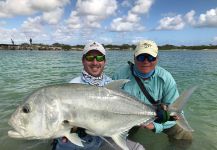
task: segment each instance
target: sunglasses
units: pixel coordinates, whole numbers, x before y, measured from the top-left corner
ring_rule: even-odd
[[[105,56],[103,55],[99,55],[95,56],[91,55],[85,55],[85,59],[88,61],[94,61],[95,58],[98,62],[104,61],[105,60]]]
[[[156,57],[150,56],[152,55],[144,54],[140,54],[142,55],[138,55],[136,58],[136,60],[140,62],[144,62],[145,58],[146,59],[150,62],[152,62],[156,60]]]

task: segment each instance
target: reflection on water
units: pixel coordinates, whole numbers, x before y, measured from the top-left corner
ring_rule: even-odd
[[[12,139],[7,136],[7,132],[10,128],[7,122],[11,114],[27,95],[37,88],[43,86],[51,84],[64,83],[79,75],[82,68],[81,59],[81,52],[65,52],[59,51],[55,52],[49,51],[0,51],[0,117],[1,121],[0,126],[0,141],[1,149],[6,149],[10,150],[14,149],[21,150],[26,149],[39,150],[37,149],[45,150],[50,149],[50,140],[32,140]],[[217,139],[217,121],[216,117],[217,111],[216,107],[217,105],[217,79],[216,81],[217,73],[217,51],[161,51],[159,55],[159,64],[172,73],[177,82],[180,93],[184,90],[192,86],[197,85],[199,86],[195,93],[192,95],[191,99],[185,108],[185,115],[190,124],[195,131],[193,134],[194,138],[193,142],[188,149],[190,150],[203,149],[207,149],[212,150],[217,149],[216,143]],[[113,72],[120,67],[126,64],[127,60],[132,60],[133,55],[131,51],[112,51],[108,53],[106,70],[105,71],[108,75],[112,76]],[[182,143],[177,145],[176,141],[169,142],[166,136],[162,134],[155,135],[151,134],[148,138],[144,139],[147,144],[147,149],[155,150],[160,149],[168,150],[169,149],[183,149],[184,144]]]

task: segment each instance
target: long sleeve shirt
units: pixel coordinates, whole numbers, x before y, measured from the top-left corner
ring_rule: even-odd
[[[149,79],[144,80],[140,78],[145,87],[149,93],[157,102],[158,99],[162,103],[168,105],[174,102],[179,96],[179,95],[176,83],[174,79],[170,73],[161,67],[156,65],[155,72]],[[152,105],[149,101],[145,96],[140,88],[131,72],[130,67],[129,65],[126,65],[113,75],[113,80],[124,79],[129,79],[130,81],[128,82],[122,87],[124,91],[128,92],[129,94],[134,96],[142,102],[146,104]],[[168,121],[166,122],[161,124],[153,122],[153,123],[155,127],[155,132],[158,133],[162,132],[163,130],[171,127],[175,125],[175,121]]]

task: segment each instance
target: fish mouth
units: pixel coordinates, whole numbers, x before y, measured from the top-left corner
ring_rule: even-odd
[[[14,138],[22,138],[23,136],[18,132],[14,130],[9,130],[8,132],[8,136]]]
[[[8,123],[12,128],[13,129],[8,131],[8,136],[14,138],[23,138],[23,135],[21,133],[23,129],[21,128],[17,128],[16,124],[12,121],[15,120],[11,118],[8,122]]]

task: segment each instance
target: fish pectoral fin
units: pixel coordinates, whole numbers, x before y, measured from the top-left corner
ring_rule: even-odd
[[[68,140],[75,144],[79,146],[84,147],[83,142],[82,144],[82,139],[76,134],[78,133],[68,133],[64,136],[67,137]]]
[[[126,144],[126,134],[124,133],[120,134],[118,134],[111,137],[117,145],[123,149],[124,150],[129,150],[129,149]]]

